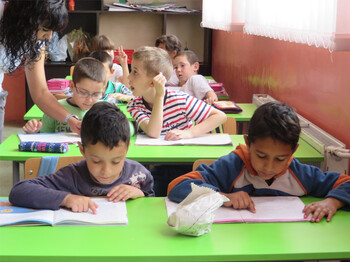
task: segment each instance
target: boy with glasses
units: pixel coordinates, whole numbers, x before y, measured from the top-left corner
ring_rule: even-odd
[[[86,112],[97,102],[102,98],[105,91],[106,72],[102,63],[96,59],[88,57],[80,59],[75,65],[73,75],[73,79],[70,83],[70,88],[73,93],[72,97],[60,100],[59,102],[70,114],[66,117],[66,121],[62,123],[44,114],[42,121],[37,120],[35,119],[29,120],[23,128],[26,133],[35,133],[40,131],[41,133],[72,132],[68,125],[67,121],[70,117],[74,117],[78,119],[82,119]]]

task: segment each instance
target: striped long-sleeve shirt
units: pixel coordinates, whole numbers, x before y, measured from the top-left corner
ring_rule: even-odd
[[[162,134],[168,131],[175,129],[184,130],[192,127],[194,123],[198,124],[207,119],[211,112],[212,107],[204,102],[186,94],[182,92],[167,90],[164,97],[163,118]],[[128,111],[137,123],[138,127],[144,120],[149,120],[152,112],[152,109],[147,103],[141,96],[138,96],[132,99],[131,99],[127,106]]]

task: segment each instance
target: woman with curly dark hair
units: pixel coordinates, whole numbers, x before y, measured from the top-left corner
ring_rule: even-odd
[[[52,94],[48,90],[46,82],[44,67],[45,56],[44,51],[44,45],[47,40],[51,39],[53,31],[60,31],[65,28],[68,22],[68,13],[66,7],[65,0],[10,0],[6,1],[0,0],[0,141],[3,128],[4,118],[4,109],[7,93],[2,87],[4,73],[8,73],[12,72],[20,65],[24,66],[28,87],[33,100],[44,113],[59,121],[68,123],[73,132],[80,133],[80,128],[81,122],[75,116],[70,114],[60,105]]]

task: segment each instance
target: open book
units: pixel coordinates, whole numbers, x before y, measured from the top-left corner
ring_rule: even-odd
[[[288,196],[269,196],[267,197],[251,197],[255,205],[256,213],[253,213],[246,209],[238,210],[231,208],[221,207],[215,211],[215,218],[214,223],[247,223],[251,222],[255,223],[260,222],[287,222],[310,221],[311,217],[304,218],[304,214],[302,211],[305,205],[298,197]],[[166,198],[165,201],[167,210],[168,218],[170,214],[176,211],[177,203],[173,202]]]
[[[39,142],[58,143],[76,143],[81,141],[81,139],[79,135],[75,133],[70,133],[61,132],[57,133],[43,133],[29,134],[19,133],[18,136],[21,142]]]
[[[138,134],[135,143],[135,145],[152,145],[156,146],[161,145],[232,145],[232,141],[229,135],[227,134],[209,134],[199,137],[192,138],[188,139],[183,139],[172,141],[164,140],[165,135],[162,135],[158,138],[151,138],[146,135],[142,135]]]
[[[123,200],[116,203],[110,202],[105,198],[92,198],[93,201],[98,204],[97,213],[95,216],[89,209],[89,212],[76,213],[63,208],[55,211],[51,210],[25,208],[12,206],[0,206],[0,226],[13,225],[67,225],[82,226],[113,225],[127,225],[128,223],[126,204]],[[7,199],[1,199],[0,201],[7,201]]]

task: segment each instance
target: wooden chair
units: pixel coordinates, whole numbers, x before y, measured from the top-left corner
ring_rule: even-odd
[[[227,117],[226,123],[225,121],[222,125],[222,129],[223,133],[226,133],[231,135],[235,135],[236,133],[236,119],[233,117]]]
[[[218,127],[214,130],[213,129],[212,133],[225,133],[231,135],[235,135],[236,133],[236,121],[234,117],[227,117],[227,119],[222,125]]]
[[[25,161],[24,172],[24,178],[27,179],[37,177],[39,170],[41,162],[41,158],[30,158]],[[58,161],[56,169],[56,171],[62,167],[63,167],[71,163],[74,163],[79,161],[83,159],[83,156],[61,156]]]
[[[70,69],[70,76],[73,76],[74,67],[76,66],[71,66]]]
[[[209,165],[215,161],[217,160],[215,159],[200,159],[196,160],[193,164],[193,169],[192,169],[193,171],[197,169],[197,168],[200,164],[204,164]]]

